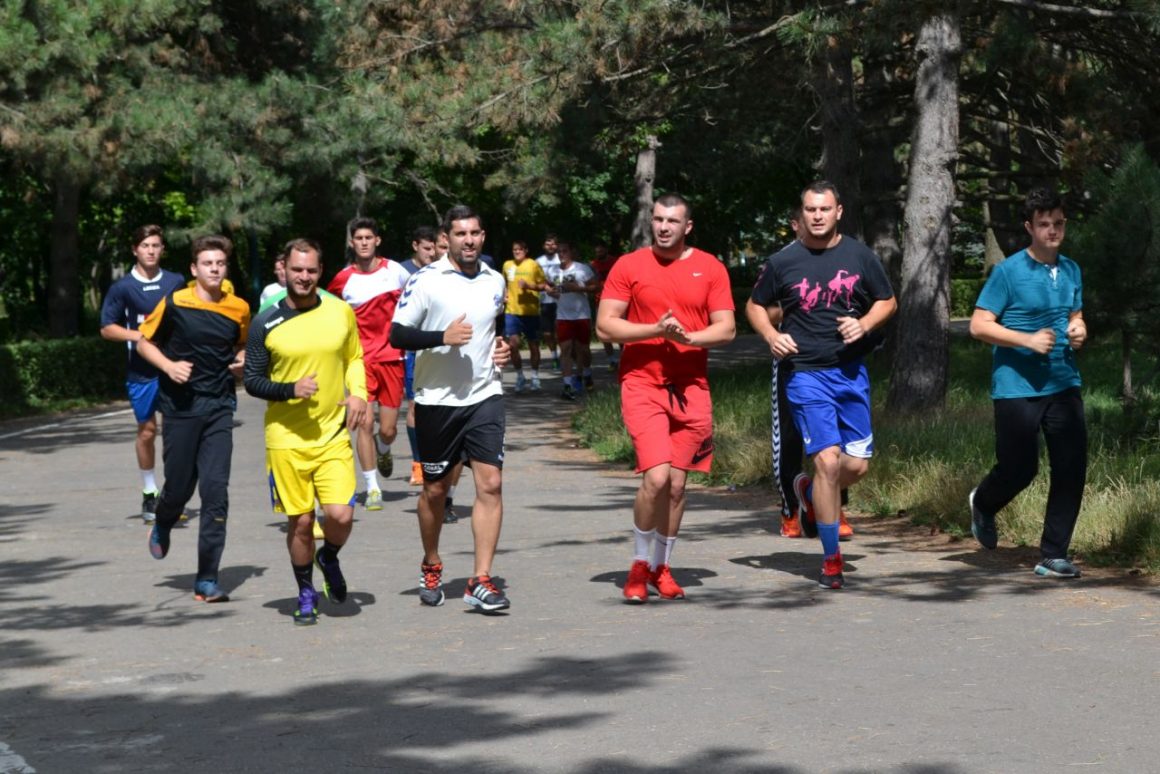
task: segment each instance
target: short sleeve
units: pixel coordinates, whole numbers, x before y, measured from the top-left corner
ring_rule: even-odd
[[[1010,295],[1006,279],[1006,272],[1001,264],[994,268],[990,276],[985,283],[974,306],[991,312],[998,317],[1005,311],[1010,302]]]
[[[708,309],[710,313],[717,311],[734,311],[735,309],[728,272],[722,263],[716,262],[717,270],[713,272],[708,298]]]
[[[607,277],[602,293],[602,299],[627,302],[631,301],[632,293],[631,278],[627,269],[627,261],[622,259],[616,262]]]
[[[124,283],[116,282],[110,288],[102,304],[100,319],[100,327],[111,325],[124,325],[126,304],[123,295]]]
[[[776,272],[773,265],[773,257],[766,260],[759,273],[751,294],[750,299],[756,304],[763,307],[773,306],[777,301]]]
[[[401,294],[392,319],[392,323],[414,328],[420,328],[426,315],[427,301],[424,289],[425,284],[424,279],[429,273],[426,269],[411,275]]]

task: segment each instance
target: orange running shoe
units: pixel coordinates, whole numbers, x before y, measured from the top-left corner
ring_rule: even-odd
[[[780,536],[788,538],[798,538],[802,537],[801,525],[797,513],[793,512],[789,513],[782,512],[781,519]]]
[[[655,571],[651,572],[649,578],[649,584],[656,588],[660,597],[664,599],[668,599],[672,600],[685,598],[685,594],[682,588],[677,584],[670,571],[670,566],[666,564],[662,564],[657,567]]]
[[[623,591],[626,602],[637,604],[645,603],[648,599],[648,592],[647,585],[650,579],[650,572],[648,562],[644,560],[635,560],[630,568]]]
[[[839,540],[849,540],[854,534],[854,530],[847,520],[847,515],[844,509],[840,511],[839,526]]]
[[[423,472],[421,463],[417,461],[413,461],[411,467],[411,473],[409,481],[409,485],[423,485]]]

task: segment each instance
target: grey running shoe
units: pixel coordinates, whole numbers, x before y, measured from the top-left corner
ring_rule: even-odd
[[[215,580],[200,580],[195,583],[194,596],[194,600],[209,603],[225,602],[229,601],[229,596],[218,584]]]
[[[481,576],[470,579],[464,593],[463,599],[466,604],[484,612],[494,612],[510,608],[510,602],[491,580],[489,576]]]
[[[443,567],[442,563],[432,564],[421,563],[420,589],[419,594],[421,603],[430,606],[439,606],[443,604],[445,597],[442,585],[442,577]]]
[[[1071,563],[1067,558],[1058,558],[1044,559],[1033,569],[1036,575],[1045,577],[1068,578],[1077,578],[1081,577],[1081,571]]]
[[[156,518],[156,511],[158,499],[158,492],[144,492],[141,510],[141,514],[143,521],[147,524],[153,524]]]
[[[975,506],[974,501],[977,488],[970,492],[968,500],[971,516],[971,533],[984,548],[993,549],[997,547],[998,537],[995,516],[988,516]]]

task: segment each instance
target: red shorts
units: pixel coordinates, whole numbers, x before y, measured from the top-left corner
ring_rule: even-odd
[[[661,385],[641,380],[629,379],[621,383],[622,416],[633,443],[637,459],[636,471],[640,472],[667,462],[678,469],[705,472],[710,470],[714,448],[711,398],[707,386],[695,383],[682,385]]]
[[[590,320],[586,319],[572,320],[561,320],[557,319],[556,327],[557,341],[562,342],[574,340],[586,343],[591,341],[591,325]]]
[[[368,395],[368,400],[372,402],[378,402],[380,407],[399,408],[403,399],[404,369],[404,360],[376,363],[364,362]]]

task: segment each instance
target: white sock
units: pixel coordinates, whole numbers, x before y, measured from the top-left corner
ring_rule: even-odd
[[[377,477],[377,470],[372,468],[372,469],[363,471],[363,475],[367,492],[374,490],[380,490],[379,483]]]
[[[634,525],[633,529],[634,535],[634,561],[648,561],[650,556],[656,535],[656,530],[643,531]]]
[[[652,553],[650,563],[650,570],[655,571],[660,565],[669,565],[671,554],[677,538],[676,536],[665,536],[658,533],[652,547]]]
[[[159,491],[156,481],[154,468],[146,470],[142,469],[140,471],[143,483],[143,492],[148,493],[155,493]]]

